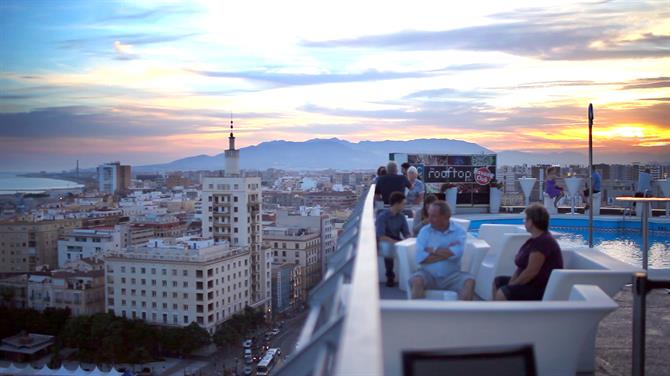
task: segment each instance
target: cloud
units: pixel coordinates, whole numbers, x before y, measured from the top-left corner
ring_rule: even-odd
[[[421,31],[411,30],[379,35],[372,35],[349,39],[302,42],[304,46],[315,48],[370,48],[408,50],[450,50],[495,51],[547,60],[579,60],[602,59],[651,58],[670,57],[670,35],[658,35],[651,33],[645,33],[636,38],[622,37],[630,26],[626,18],[615,18],[621,13],[620,9],[604,9],[590,13],[575,13],[571,12],[551,13],[536,9],[493,15],[494,23],[490,24],[438,31]]]
[[[282,73],[267,71],[240,71],[236,72],[196,70],[188,69],[188,71],[197,74],[210,77],[235,78],[239,78],[270,83],[283,86],[294,86],[313,85],[333,83],[343,83],[367,81],[376,81],[408,78],[427,77],[435,74],[431,72],[383,72],[372,70],[360,73],[351,73],[341,74],[337,73],[309,74]]]
[[[624,90],[639,89],[652,89],[657,88],[670,87],[670,77],[658,77],[656,78],[646,78],[635,80],[621,88]]]
[[[117,59],[122,60],[130,60],[139,58],[138,54],[133,53],[133,49],[132,45],[123,43],[117,40],[118,41],[114,41],[114,48],[117,54]]]
[[[199,11],[192,3],[187,6],[182,6],[175,4],[169,4],[149,9],[132,11],[128,11],[126,7],[119,7],[115,14],[111,16],[102,19],[102,21],[142,21],[153,20],[164,17],[175,15],[179,15],[195,13]]]
[[[217,71],[190,69],[186,69],[186,71],[200,75],[211,77],[232,78],[238,78],[269,83],[274,85],[285,86],[300,86],[339,83],[365,82],[391,80],[411,78],[418,78],[429,77],[452,72],[487,69],[496,68],[502,66],[499,64],[489,64],[477,63],[475,64],[452,65],[433,70],[401,72],[372,70],[356,73],[329,73],[307,74],[275,72],[269,69],[253,71]]]

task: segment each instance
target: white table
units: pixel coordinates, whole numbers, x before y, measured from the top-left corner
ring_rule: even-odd
[[[642,217],[641,221],[642,243],[643,267],[646,271],[648,268],[648,251],[649,247],[648,240],[648,228],[649,206],[651,202],[670,202],[670,197],[659,198],[655,197],[629,197],[623,196],[614,198],[619,201],[636,202],[642,205]]]
[[[578,193],[584,179],[580,177],[569,177],[564,179],[565,181],[567,190],[572,199],[571,212],[570,214],[575,214],[575,198]]]
[[[663,196],[667,198],[670,197],[670,179],[665,178],[667,179],[657,180],[656,181],[656,182],[659,186],[662,192]],[[666,217],[670,217],[670,202],[666,202]]]

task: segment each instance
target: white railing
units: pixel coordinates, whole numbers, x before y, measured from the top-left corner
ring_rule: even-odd
[[[329,262],[325,277],[310,293],[309,302],[310,310],[304,326],[300,335],[295,353],[277,370],[276,375],[383,375],[379,290],[377,266],[376,241],[374,223],[374,185],[359,201],[338,238],[337,250]]]

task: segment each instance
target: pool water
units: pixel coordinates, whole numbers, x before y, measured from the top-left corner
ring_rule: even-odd
[[[641,238],[640,221],[604,220],[594,220],[594,229],[593,234],[594,246],[615,258],[636,266],[642,266]],[[649,267],[670,269],[670,223],[649,222],[649,253],[648,257]],[[550,230],[558,236],[561,241],[573,242],[588,245],[588,220],[580,218],[570,219],[559,218],[550,220]],[[511,224],[523,224],[522,218],[508,218],[510,219],[472,220],[470,229],[473,233],[477,233],[480,225],[484,223]]]

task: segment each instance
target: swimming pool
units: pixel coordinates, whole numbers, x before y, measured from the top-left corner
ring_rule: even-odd
[[[640,222],[635,220],[607,219],[594,220],[593,238],[595,246],[613,257],[639,267],[642,263]],[[670,223],[660,222],[649,222],[649,267],[656,268],[670,268]],[[588,244],[588,219],[584,218],[567,219],[563,218],[551,218],[550,223],[550,230],[555,233],[563,241],[580,243],[586,245]],[[523,217],[483,220],[471,220],[470,231],[477,233],[480,226],[484,223],[511,224],[523,224]]]

